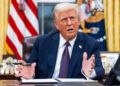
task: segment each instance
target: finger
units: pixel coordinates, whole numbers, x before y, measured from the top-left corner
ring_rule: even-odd
[[[94,55],[91,59],[91,62],[94,63],[95,63],[95,57]]]
[[[95,60],[95,55],[93,53],[89,59],[89,61],[93,62],[94,64]]]
[[[21,69],[17,68],[16,67],[16,71],[20,72]]]
[[[33,71],[34,71],[36,64],[37,63],[32,63],[31,68],[32,66]]]
[[[25,69],[22,65],[18,65],[16,69],[20,74],[21,72],[21,71]]]
[[[87,53],[85,51],[83,54],[83,62],[86,62],[87,60]]]
[[[91,63],[91,69],[94,69],[95,65],[94,63]]]
[[[94,59],[91,60],[90,58],[88,62],[91,69],[94,69],[95,65]]]
[[[93,63],[95,63],[95,57],[93,57]]]
[[[19,70],[23,69],[23,66],[22,65],[18,65],[17,68],[17,69],[21,69]]]
[[[24,67],[25,68],[20,69],[22,68],[16,68],[16,71],[20,72],[18,73],[24,72],[26,68]]]
[[[16,74],[15,77],[21,77],[22,76],[20,72],[19,74]]]
[[[36,65],[36,63],[32,63],[32,67],[35,67]]]

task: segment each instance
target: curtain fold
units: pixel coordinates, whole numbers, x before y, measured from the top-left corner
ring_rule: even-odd
[[[120,49],[120,1],[118,0],[103,0],[104,4],[104,8],[105,20],[106,33],[107,37],[107,41],[108,51],[118,51],[119,53]]]
[[[114,41],[115,39],[114,44],[115,51],[120,51],[120,7],[119,9],[120,5],[120,0],[113,0],[115,1],[114,4],[115,2],[114,9],[114,37],[115,38]]]
[[[10,0],[0,0],[0,61],[2,59],[2,55],[6,53],[5,46],[4,47],[6,36],[6,32],[8,24],[8,19],[9,9],[8,11],[9,8]]]
[[[113,12],[113,0],[109,0],[107,1],[108,5],[108,50],[110,51],[114,50],[114,41],[113,36],[114,38],[114,33],[113,30],[114,32],[113,28],[114,19],[113,21],[114,18],[112,17],[114,17]]]

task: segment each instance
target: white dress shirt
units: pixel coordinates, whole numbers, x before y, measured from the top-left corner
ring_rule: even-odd
[[[62,36],[60,33],[60,38],[58,50],[57,55],[57,57],[55,69],[53,75],[52,79],[53,78],[58,78],[60,69],[60,65],[62,57],[63,52],[66,45],[65,46],[66,41]],[[69,47],[68,45],[69,54],[71,59],[72,50],[76,39],[76,36],[73,40],[69,41],[70,45]]]
[[[58,78],[60,69],[60,65],[62,57],[63,52],[65,47],[66,40],[63,38],[61,34],[60,33],[60,38],[58,50],[57,55],[56,63],[54,72],[52,78],[55,78],[53,79]],[[70,57],[71,59],[71,56],[73,48],[76,38],[76,36],[73,40],[69,41],[70,45],[68,48]],[[86,77],[84,73],[81,71],[84,76],[88,79],[88,78],[92,78],[96,76],[95,70],[94,69],[90,77]]]

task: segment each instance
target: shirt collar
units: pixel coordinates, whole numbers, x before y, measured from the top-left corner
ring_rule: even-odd
[[[65,46],[63,45],[67,42],[66,41],[60,33],[60,38],[59,47]],[[73,44],[74,45],[77,35],[74,39],[69,41],[71,47],[72,46],[73,48]]]

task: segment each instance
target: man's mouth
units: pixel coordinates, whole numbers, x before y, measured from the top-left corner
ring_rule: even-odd
[[[73,28],[71,28],[67,29],[68,32],[72,32],[73,30]]]

